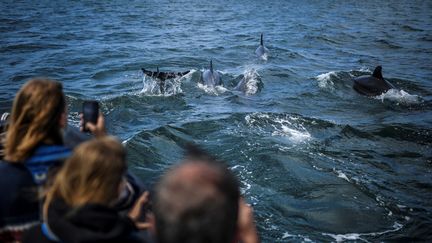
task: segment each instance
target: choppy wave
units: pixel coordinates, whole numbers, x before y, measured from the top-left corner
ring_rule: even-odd
[[[258,129],[264,136],[266,132],[273,136],[286,137],[293,143],[300,143],[308,141],[312,138],[310,134],[304,126],[298,116],[294,115],[281,115],[283,116],[261,113],[257,113],[244,116],[247,125],[255,129]]]
[[[398,104],[410,105],[414,104],[418,104],[422,102],[422,100],[420,96],[416,95],[412,95],[403,90],[391,89],[390,90],[380,95],[375,97],[375,98],[380,100],[383,102],[386,100],[392,101],[397,103]]]
[[[259,0],[218,2],[206,0],[195,3],[172,1],[168,4],[153,0],[141,1],[53,1],[49,4],[26,1],[2,1],[0,51],[3,55],[0,65],[1,111],[9,111],[16,92],[27,79],[37,76],[59,79],[68,97],[69,122],[73,125],[79,124],[78,114],[85,99],[98,99],[105,117],[108,131],[123,140],[128,151],[130,168],[143,179],[152,181],[183,156],[185,143],[196,142],[211,153],[223,159],[240,179],[241,189],[246,200],[253,205],[257,224],[263,242],[312,241],[431,241],[430,231],[432,206],[430,169],[432,158],[431,146],[432,94],[430,81],[431,65],[430,4],[426,1],[405,1],[401,2],[369,1],[351,5],[318,1],[275,1],[268,5]],[[372,98],[359,95],[352,89],[352,78],[370,74],[376,65],[383,65],[387,79],[399,89]],[[143,78],[140,67],[157,67],[169,70],[197,70],[181,80],[170,80],[166,92],[161,92],[155,80]],[[224,87],[205,87],[198,83],[201,69],[211,60],[217,60],[217,68],[223,71]],[[266,61],[255,56],[259,33],[264,33],[271,55]],[[233,89],[244,76],[250,77],[253,84],[244,96]],[[266,86],[259,90],[259,79]]]
[[[318,83],[319,87],[324,88],[334,89],[334,83],[332,80],[333,77],[337,77],[337,76],[336,72],[332,71],[333,72],[330,72],[318,75],[316,78],[318,81]]]
[[[367,239],[364,239],[364,237],[373,237],[383,235],[390,233],[396,232],[402,229],[403,225],[399,223],[395,222],[393,226],[393,229],[380,232],[364,233],[357,233],[339,234],[323,233],[323,235],[328,236],[332,238],[337,242],[343,242],[348,240],[352,241],[356,241],[358,240],[366,242],[371,242]]]
[[[384,39],[379,39],[375,41],[377,42],[376,43],[380,46],[385,48],[394,49],[399,49],[403,48],[399,45],[391,41]]]

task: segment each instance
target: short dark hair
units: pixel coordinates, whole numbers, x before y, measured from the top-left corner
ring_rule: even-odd
[[[238,212],[238,205],[240,196],[239,185],[237,179],[224,163],[216,160],[201,150],[189,150],[186,160],[176,166],[163,176],[156,187],[156,193],[153,211],[155,215],[157,240],[160,243],[188,242],[189,243],[223,243],[232,242],[235,236],[236,232]]]

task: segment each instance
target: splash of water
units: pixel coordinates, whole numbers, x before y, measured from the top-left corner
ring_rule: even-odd
[[[181,88],[181,84],[184,79],[192,77],[191,76],[190,72],[184,76],[173,79],[165,80],[164,84],[163,85],[163,90],[161,90],[160,83],[160,81],[154,78],[151,78],[144,75],[143,80],[143,88],[140,92],[140,94],[144,94],[150,96],[170,96],[178,94],[183,92]]]
[[[322,233],[322,235],[328,236],[332,238],[338,242],[342,242],[348,240],[359,240],[363,241],[368,242],[368,241],[360,237],[365,236],[376,236],[398,231],[403,228],[403,225],[397,222],[394,222],[393,227],[393,229],[391,229],[384,231],[380,232],[362,233],[354,233],[342,234],[338,234]]]
[[[305,127],[299,122],[297,117],[291,116],[281,118],[279,117],[273,117],[266,114],[252,114],[246,116],[245,119],[248,124],[253,126],[258,127],[261,132],[265,132],[265,128],[260,124],[264,123],[264,125],[272,128],[271,136],[275,136],[286,137],[292,143],[296,144],[309,141],[312,137]]]
[[[260,91],[263,85],[262,82],[261,78],[259,74],[256,70],[255,68],[248,68],[244,71],[242,80],[239,82],[235,88],[235,90],[239,90],[243,91],[246,95],[251,95],[255,94]]]
[[[316,76],[317,82],[318,80],[318,85],[320,88],[334,90],[334,83],[332,80],[332,78],[338,77],[337,76],[336,72],[332,71],[327,73],[326,73]]]
[[[217,96],[220,94],[224,93],[229,90],[222,86],[208,86],[201,83],[198,83],[197,86],[199,88],[203,90],[204,90],[205,93]]]
[[[421,98],[417,95],[412,95],[403,90],[391,89],[387,91],[387,92],[375,97],[375,98],[384,102],[384,100],[388,100],[393,102],[397,102],[399,104],[403,104],[407,105],[418,104],[422,102]]]

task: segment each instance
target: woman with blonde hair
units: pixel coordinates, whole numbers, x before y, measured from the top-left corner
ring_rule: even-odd
[[[22,232],[35,224],[39,222],[38,191],[45,183],[50,174],[54,174],[55,171],[71,153],[71,149],[64,145],[62,130],[67,127],[67,116],[66,101],[61,83],[48,79],[39,78],[31,80],[24,84],[15,97],[12,108],[4,141],[3,161],[0,162],[0,216],[0,242],[15,242],[20,241]],[[103,118],[100,118],[96,126],[91,126],[94,132],[96,128],[104,132]],[[97,134],[103,134],[99,130]]]
[[[139,242],[134,233],[136,228],[133,220],[137,221],[139,209],[146,200],[147,194],[144,194],[129,217],[123,216],[113,208],[125,184],[125,177],[127,170],[125,149],[120,142],[110,136],[96,139],[83,143],[76,148],[73,154],[59,171],[47,193],[43,208],[44,221],[42,225],[33,227],[25,234],[23,242],[54,242],[58,241],[65,242]]]

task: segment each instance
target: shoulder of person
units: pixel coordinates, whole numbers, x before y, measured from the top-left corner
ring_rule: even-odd
[[[38,224],[32,227],[28,230],[23,233],[22,243],[53,243],[56,241],[52,241],[47,238],[43,232],[41,228],[41,224]]]

